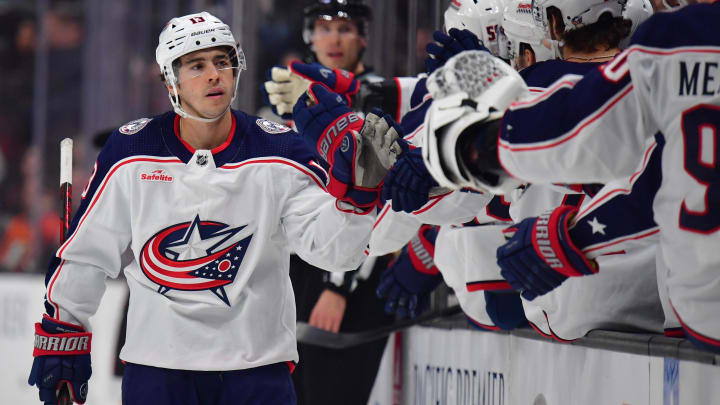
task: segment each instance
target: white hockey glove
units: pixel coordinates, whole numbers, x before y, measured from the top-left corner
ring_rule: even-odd
[[[275,113],[286,119],[292,118],[293,107],[301,95],[308,90],[311,83],[322,83],[334,92],[341,95],[348,106],[352,105],[352,97],[359,92],[360,82],[354,78],[353,73],[340,69],[330,69],[318,63],[305,64],[299,61],[292,61],[287,68],[279,67],[274,67],[268,71],[268,80],[263,87],[267,96],[266,101],[270,103]]]
[[[402,151],[404,142],[398,128],[387,115],[381,118],[379,114],[368,114],[369,121],[364,121],[345,104],[342,96],[329,90],[324,84],[312,83],[308,92],[302,95],[295,106],[293,114],[298,131],[318,156],[330,166],[327,190],[331,195],[356,207],[368,210],[375,207],[379,200],[380,187],[390,165]]]
[[[489,191],[494,194],[505,194],[522,184],[504,171],[497,160],[496,147],[498,125],[505,111],[511,103],[529,94],[527,87],[517,72],[501,60],[484,51],[464,51],[453,57],[444,65],[431,74],[427,81],[427,87],[433,98],[433,102],[425,117],[423,136],[423,159],[428,170],[440,186],[455,189],[467,187]]]
[[[307,91],[311,83],[311,81],[292,73],[292,71],[286,68],[276,66],[270,69],[269,74],[269,80],[264,83],[264,89],[267,96],[267,102],[269,102],[276,114],[287,119],[291,119],[294,106],[301,95]]]
[[[360,134],[363,139],[359,165],[360,171],[355,174],[363,187],[377,187],[385,177],[391,167],[400,155],[409,149],[407,142],[403,140],[401,129],[388,114],[384,114],[380,109],[376,108],[366,115]]]

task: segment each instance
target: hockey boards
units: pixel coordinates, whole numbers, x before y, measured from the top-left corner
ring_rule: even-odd
[[[456,305],[440,311],[431,312],[421,315],[414,319],[409,319],[399,320],[392,324],[374,329],[358,332],[346,332],[334,333],[311,326],[306,322],[297,322],[297,340],[301,343],[335,349],[340,349],[349,348],[385,337],[394,332],[412,326],[426,323],[455,315],[461,312],[460,307]]]

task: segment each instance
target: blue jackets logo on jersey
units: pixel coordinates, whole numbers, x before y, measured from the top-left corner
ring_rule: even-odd
[[[292,129],[282,124],[277,123],[264,119],[256,119],[256,123],[261,129],[270,134],[278,134],[288,132]]]
[[[138,132],[144,128],[153,118],[142,118],[127,123],[119,128],[119,132],[126,135],[132,135]]]
[[[144,274],[152,281],[159,285],[158,292],[164,294],[173,289],[187,291],[198,291],[209,290],[230,307],[224,287],[234,281],[253,234],[248,232],[247,225],[233,228],[226,224],[214,221],[203,221],[197,214],[193,221],[176,224],[159,231],[146,242],[141,252],[140,265]]]

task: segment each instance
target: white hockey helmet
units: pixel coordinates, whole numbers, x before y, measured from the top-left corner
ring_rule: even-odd
[[[556,7],[561,13],[565,27],[566,32],[592,24],[598,21],[603,14],[609,13],[614,17],[621,17],[626,0],[532,0],[533,13],[536,25],[549,33],[549,26],[547,10],[550,7]]]
[[[650,0],[628,0],[623,11],[623,17],[631,21],[632,25],[630,33],[626,38],[621,41],[620,47],[623,49],[627,47],[632,36],[640,24],[649,18],[653,13],[653,8]]]
[[[247,68],[244,53],[234,38],[229,26],[216,17],[207,12],[201,12],[171,19],[162,30],[159,37],[159,43],[156,49],[156,60],[167,83],[172,87],[173,91],[169,93],[169,98],[175,112],[180,116],[194,119],[205,122],[213,122],[223,115],[212,118],[203,118],[194,116],[188,113],[182,108],[177,90],[178,81],[177,72],[172,64],[182,56],[195,51],[222,46],[231,48],[230,57],[233,69],[237,69],[231,103],[237,91],[240,73]]]
[[[524,43],[530,46],[535,54],[535,58],[537,62],[543,61],[555,58],[555,53],[552,48],[551,43],[547,38],[545,31],[538,27],[534,21],[531,0],[512,0],[507,4],[503,14],[503,20],[502,25],[504,34],[507,38],[508,44],[508,59],[514,63],[514,58],[520,55],[520,44]]]
[[[488,170],[481,175],[474,175],[461,157],[463,140],[474,131],[483,131],[498,123],[511,103],[530,94],[524,81],[516,71],[500,59],[493,56],[484,51],[464,51],[454,56],[427,78],[427,88],[434,99],[425,117],[422,144],[422,154],[426,168],[440,186],[455,189],[467,187],[489,191],[495,194],[505,194],[519,186],[521,182],[511,177],[500,168]],[[496,158],[496,152],[491,152],[492,158]],[[496,133],[489,135],[495,137]]]
[[[495,55],[499,55],[499,29],[502,18],[502,11],[503,5],[500,0],[452,0],[449,5],[444,14],[444,24],[446,33],[452,28],[463,29],[467,29],[476,35],[491,52]]]

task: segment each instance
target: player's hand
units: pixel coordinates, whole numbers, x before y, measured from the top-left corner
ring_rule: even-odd
[[[364,122],[358,115],[351,111],[344,102],[343,97],[331,91],[323,84],[313,83],[306,94],[300,97],[294,108],[294,116],[296,127],[307,143],[317,155],[330,166],[327,189],[329,193],[338,199],[366,211],[375,207],[379,199],[379,187],[367,188],[359,186],[356,177],[357,172],[363,170],[357,166],[362,160],[359,155],[363,149],[362,140],[360,133]]]
[[[38,386],[40,402],[54,405],[58,403],[57,394],[60,390],[61,386],[67,384],[73,401],[82,404],[86,401],[88,389],[88,381],[92,373],[90,356],[91,342],[91,333],[85,332],[82,327],[65,323],[61,323],[45,316],[41,323],[35,323],[35,348],[33,353],[34,359],[28,382],[31,385]]]
[[[430,190],[439,185],[429,173],[424,164],[420,147],[408,151],[400,156],[385,178],[381,194],[381,200],[392,200],[392,210],[397,211],[412,212],[419,209],[429,201]]]
[[[266,74],[266,81],[262,88],[265,98],[265,102],[271,106],[274,113],[285,119],[292,119],[293,108],[300,96],[307,91],[311,83],[323,83],[334,92],[343,96],[347,105],[350,106],[352,98],[359,90],[360,86],[359,81],[355,79],[353,73],[340,69],[329,69],[318,63],[306,64],[299,61],[292,61],[287,68],[276,66],[268,70]]]
[[[287,120],[292,119],[293,108],[299,97],[306,92],[312,82],[292,73],[288,68],[276,66],[268,70],[266,74],[266,81],[262,87],[263,92],[266,104],[270,105],[275,114]]]
[[[569,222],[578,211],[575,207],[563,205],[538,217],[527,218],[518,225],[515,234],[508,242],[497,249],[497,260],[502,275],[516,291],[520,291],[522,296],[528,300],[547,293],[557,287],[569,277],[593,274],[597,272],[597,264],[585,257],[569,238],[568,230]]]
[[[334,92],[343,96],[347,105],[351,107],[352,97],[359,92],[360,86],[359,81],[355,79],[353,73],[342,69],[330,69],[318,63],[307,64],[296,60],[289,63],[289,69],[296,75],[314,83],[322,83]]]
[[[428,55],[425,60],[426,73],[430,74],[445,63],[449,59],[453,56],[463,51],[472,50],[483,50],[489,52],[477,36],[467,29],[460,30],[453,28],[446,34],[441,31],[435,31],[433,35],[434,42],[430,42],[426,47]]]
[[[363,149],[360,155],[355,175],[356,179],[356,184],[362,187],[371,188],[379,187],[386,176],[391,166],[397,161],[398,157],[409,150],[408,144],[402,137],[403,131],[388,114],[384,114],[380,109],[374,108],[366,116],[360,134],[362,138]]]
[[[339,331],[347,304],[347,300],[344,296],[326,288],[321,294],[311,312],[309,320],[309,325],[331,332],[336,333]]]
[[[379,298],[386,299],[385,312],[389,314],[395,313],[399,318],[414,318],[423,312],[429,305],[429,295],[438,285],[442,281],[442,277],[434,263],[434,245],[437,234],[437,228],[429,225],[423,225],[415,236],[381,276],[376,293]]]

